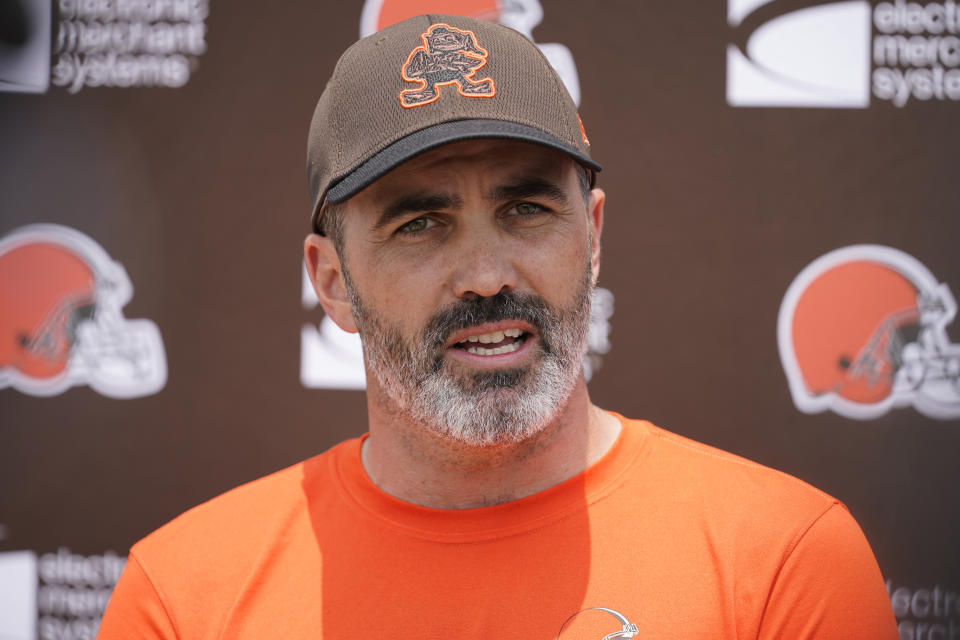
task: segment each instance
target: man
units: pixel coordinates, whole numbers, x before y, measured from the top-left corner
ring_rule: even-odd
[[[855,522],[840,503],[796,479],[592,405],[581,372],[592,289],[598,277],[605,194],[591,185],[597,170],[575,107],[548,63],[529,40],[501,26],[453,16],[419,16],[362,39],[343,55],[316,108],[307,157],[315,230],[304,243],[307,268],[325,312],[342,328],[361,333],[367,370],[368,434],[295,466],[242,487],[190,511],[136,545],[104,618],[100,638],[329,638],[363,637],[543,638],[896,638],[894,621],[875,560]]]

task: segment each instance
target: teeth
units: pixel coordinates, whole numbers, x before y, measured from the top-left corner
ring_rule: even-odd
[[[504,338],[504,331],[495,331],[490,333],[489,333],[478,336],[480,343],[494,343],[502,341]]]
[[[473,354],[486,356],[502,354],[513,352],[520,348],[522,342],[515,342],[510,344],[495,348],[475,347],[469,347],[467,351]]]
[[[506,337],[519,338],[524,332],[520,329],[514,328],[501,331],[496,331],[484,334],[470,336],[459,342],[481,343],[486,344],[500,342]]]

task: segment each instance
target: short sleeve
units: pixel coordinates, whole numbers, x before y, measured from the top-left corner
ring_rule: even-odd
[[[106,610],[96,640],[117,640],[134,638],[146,640],[176,640],[178,636],[159,595],[144,569],[132,552],[112,594]]]
[[[880,571],[869,545],[858,525],[843,505],[836,503],[820,516],[803,534],[785,560],[774,581],[760,626],[758,639],[875,640],[895,640],[899,638],[893,613]]]

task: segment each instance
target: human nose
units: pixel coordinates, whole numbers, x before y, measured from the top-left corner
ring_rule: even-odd
[[[473,232],[460,241],[453,259],[456,266],[452,283],[455,295],[459,298],[465,299],[491,296],[512,291],[516,288],[518,277],[510,244],[494,232],[488,233]]]

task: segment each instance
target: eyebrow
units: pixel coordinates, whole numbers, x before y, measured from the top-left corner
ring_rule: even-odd
[[[462,199],[454,195],[438,193],[430,193],[426,194],[415,194],[402,196],[389,204],[383,211],[374,225],[373,229],[380,229],[397,219],[412,214],[447,209],[456,208],[462,205]]]
[[[488,198],[493,201],[499,201],[516,200],[539,197],[544,197],[565,204],[569,204],[569,198],[566,192],[556,184],[545,179],[533,178],[509,185],[504,185],[494,188]]]

